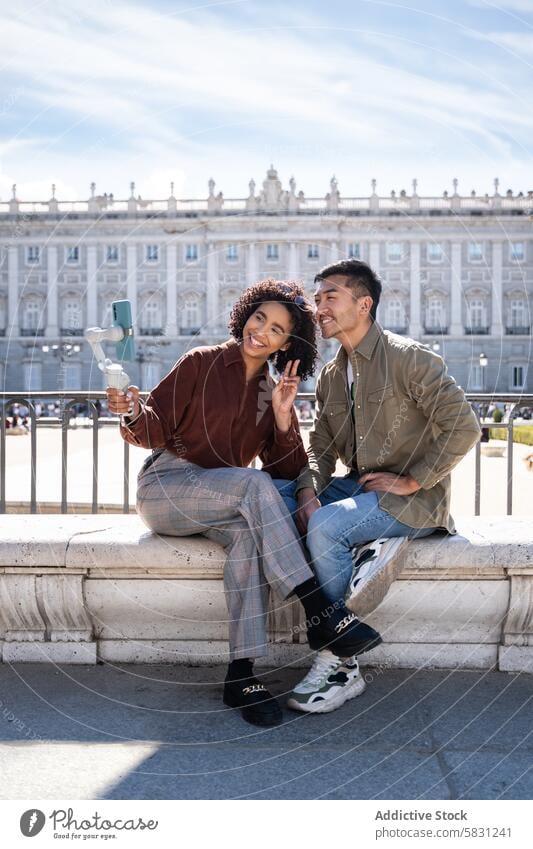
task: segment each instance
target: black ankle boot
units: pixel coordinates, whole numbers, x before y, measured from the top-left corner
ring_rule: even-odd
[[[339,657],[349,657],[361,654],[374,648],[382,642],[381,636],[372,627],[361,621],[341,602],[336,602],[330,604],[319,616],[315,614],[308,625],[307,637],[310,647],[315,650],[328,649]]]
[[[223,698],[224,704],[234,708],[240,708],[243,719],[254,725],[266,727],[279,725],[282,721],[282,712],[278,702],[264,685],[253,676],[237,680],[232,680],[229,670],[225,681]]]

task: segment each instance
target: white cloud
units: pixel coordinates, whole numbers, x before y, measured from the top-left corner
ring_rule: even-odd
[[[511,53],[518,54],[524,54],[533,59],[533,32],[529,33],[503,32],[491,32],[482,36],[487,40],[500,45],[508,49]],[[523,58],[517,56],[522,65],[524,63]]]
[[[126,2],[64,0],[52,6],[3,5],[3,59],[5,76],[24,93],[12,107],[14,115],[23,100],[25,123],[13,124],[11,138],[5,137],[0,189],[4,197],[10,182],[17,180],[26,193],[42,185],[43,174],[53,176],[61,187],[86,196],[92,178],[105,190],[125,195],[129,180],[135,177],[143,193],[165,196],[175,168],[176,189],[203,194],[207,177],[223,173],[232,193],[244,194],[249,176],[259,179],[271,155],[289,171],[315,174],[314,183],[326,186],[332,172],[376,165],[375,177],[412,164],[422,168],[425,149],[438,151],[431,164],[441,172],[462,155],[465,161],[510,161],[512,138],[518,146],[531,136],[532,112],[520,104],[528,99],[526,80],[512,92],[484,66],[476,78],[470,59],[468,79],[451,81],[433,76],[432,51],[413,36],[412,46],[427,60],[412,71],[389,50],[386,61],[354,32],[352,46],[339,41],[315,18],[290,10],[289,27],[262,27],[250,13],[245,26],[241,18],[221,20],[208,11],[185,16]],[[398,42],[403,56],[409,43],[403,38]],[[444,44],[438,58],[447,58]]]

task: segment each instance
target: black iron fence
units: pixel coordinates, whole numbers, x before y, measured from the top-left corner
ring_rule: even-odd
[[[54,392],[0,393],[0,513],[6,513],[6,429],[13,426],[13,410],[15,405],[28,411],[25,425],[19,413],[15,426],[27,428],[30,441],[30,496],[28,504],[30,513],[38,513],[37,490],[38,460],[37,445],[37,429],[46,426],[55,426],[61,429],[61,488],[60,513],[67,513],[69,508],[68,491],[68,441],[69,431],[80,413],[84,415],[90,425],[92,437],[92,470],[90,511],[97,514],[99,507],[99,433],[103,427],[117,426],[117,417],[102,416],[102,403],[105,399],[105,392],[70,391],[66,392]],[[533,395],[515,394],[478,394],[467,393],[467,398],[473,405],[479,417],[483,410],[496,403],[505,405],[504,419],[500,422],[485,420],[480,421],[484,428],[504,429],[506,433],[507,453],[507,514],[512,515],[513,499],[513,444],[514,422],[521,409],[533,407]],[[130,513],[129,480],[129,444],[123,441],[123,491],[122,512]],[[480,514],[481,494],[481,446],[479,442],[475,448],[474,508],[476,516]],[[298,400],[314,403],[314,393],[299,393]],[[312,425],[312,420],[301,420],[304,428]]]

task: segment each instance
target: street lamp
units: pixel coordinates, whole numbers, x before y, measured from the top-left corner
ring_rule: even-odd
[[[42,352],[46,354],[51,352],[53,356],[58,357],[62,360],[71,356],[81,351],[81,346],[77,344],[63,343],[61,345],[57,344],[49,345],[42,345],[41,348]]]
[[[486,355],[482,352],[479,356],[479,365],[481,369],[481,383],[482,391],[485,391],[486,386],[485,375],[485,370],[488,364],[488,359]]]

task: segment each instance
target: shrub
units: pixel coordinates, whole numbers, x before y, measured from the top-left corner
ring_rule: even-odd
[[[533,425],[518,425],[513,428],[513,442],[533,446]],[[498,440],[507,440],[507,433],[506,429],[500,428],[490,430],[490,438]]]

